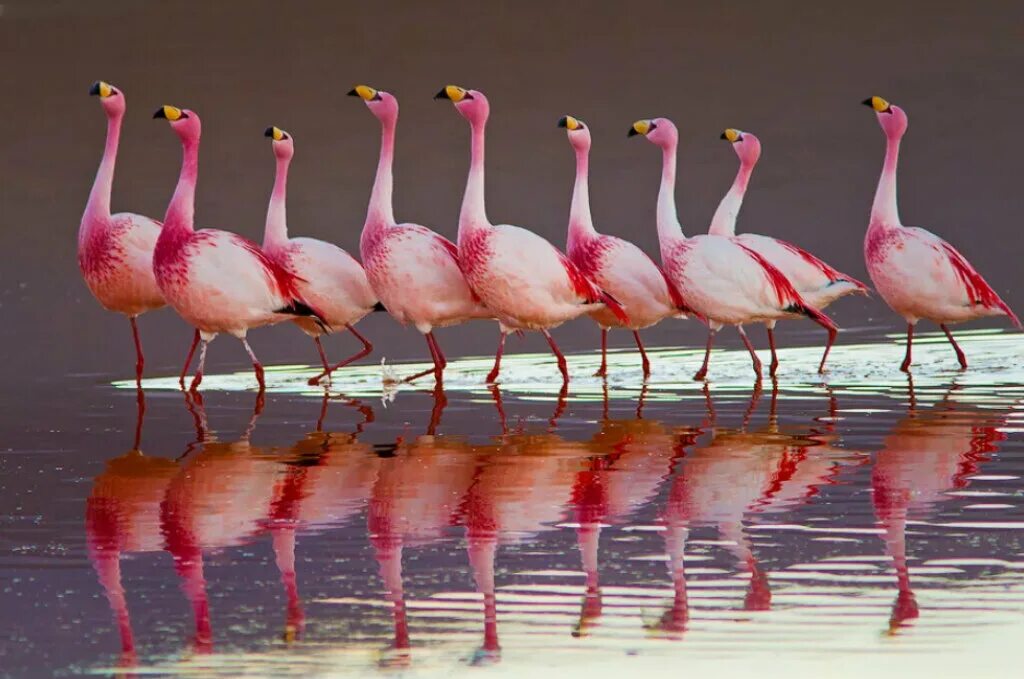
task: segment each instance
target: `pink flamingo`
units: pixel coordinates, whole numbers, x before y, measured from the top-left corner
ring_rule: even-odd
[[[600,234],[594,229],[589,200],[589,154],[591,146],[591,132],[584,122],[569,115],[559,119],[559,126],[566,128],[569,141],[576,153],[576,175],[570,212],[566,251],[569,258],[583,274],[590,278],[602,289],[614,296],[629,312],[630,324],[624,324],[607,306],[590,314],[600,327],[602,358],[597,376],[605,376],[607,372],[607,336],[609,328],[622,327],[631,329],[642,358],[644,378],[650,375],[650,364],[639,334],[640,329],[653,325],[668,317],[685,317],[682,299],[663,272],[642,250],[632,243],[613,236]]]
[[[922,318],[939,324],[952,345],[962,370],[967,368],[966,356],[954,339],[946,324],[1005,314],[1020,329],[1021,324],[1016,315],[960,252],[944,240],[922,228],[902,226],[897,205],[896,176],[900,142],[907,129],[908,119],[904,110],[875,95],[863,102],[874,110],[887,140],[886,154],[873,205],[864,245],[865,261],[874,286],[887,304],[907,321],[907,342],[906,355],[900,369],[909,373],[914,327]]]
[[[460,270],[457,246],[438,234],[419,224],[396,223],[393,211],[393,164],[395,135],[399,108],[397,99],[389,93],[360,84],[348,93],[363,99],[369,109],[381,123],[382,139],[378,166],[360,242],[361,255],[370,285],[389,313],[402,324],[412,323],[425,337],[435,367],[406,379],[410,381],[432,372],[440,382],[447,362],[433,334],[433,328],[452,326],[468,320],[494,317],[474,295]]]
[[[484,150],[485,128],[489,113],[489,102],[482,92],[449,85],[442,89],[434,98],[451,100],[457,110],[470,124],[472,132],[471,164],[459,220],[458,242],[460,263],[470,287],[499,320],[502,335],[494,366],[487,381],[494,381],[498,376],[505,339],[509,331],[538,330],[544,335],[556,357],[564,383],[569,380],[566,361],[548,330],[583,314],[599,310],[596,304],[603,304],[628,328],[630,321],[621,305],[544,238],[521,227],[490,224],[485,209],[484,176]]]
[[[194,230],[193,221],[201,122],[197,114],[189,110],[164,105],[153,116],[166,119],[183,144],[183,160],[178,183],[169,205],[153,257],[153,268],[156,280],[166,300],[187,322],[198,330],[202,340],[198,368],[190,388],[194,391],[201,382],[208,344],[221,332],[227,332],[240,339],[253,363],[256,376],[261,390],[265,387],[263,368],[246,340],[248,329],[300,316],[312,316],[325,325],[324,316],[303,299],[296,276],[265,255],[256,244],[234,233],[213,229]],[[191,350],[185,368],[191,361]]]
[[[753,134],[731,128],[724,131],[721,138],[730,142],[740,160],[740,167],[733,184],[718,206],[711,223],[709,234],[731,237],[744,246],[756,252],[786,275],[794,287],[809,304],[818,309],[823,309],[842,296],[857,292],[867,295],[868,289],[864,284],[832,267],[810,253],[788,242],[758,234],[744,234],[737,236],[735,232],[736,220],[753,170],[760,156],[761,146],[759,139]],[[778,365],[774,335],[775,319],[765,322],[771,353],[770,375],[775,376]],[[836,331],[831,328],[825,350],[819,366],[819,373],[824,372],[825,362],[836,337]]]
[[[122,122],[126,108],[124,93],[106,82],[98,81],[90,88],[90,95],[98,96],[108,120],[106,144],[100,165],[80,224],[78,240],[78,264],[84,279],[91,292],[105,309],[127,315],[131,325],[137,358],[136,381],[140,385],[144,367],[144,357],[136,320],[141,313],[164,306],[165,301],[154,277],[152,266],[153,251],[161,230],[161,223],[148,217],[132,213],[111,214],[111,193]]]
[[[742,326],[746,323],[807,316],[831,332],[836,328],[830,319],[804,300],[786,276],[757,252],[729,238],[715,235],[700,235],[690,238],[684,236],[678,218],[674,196],[678,134],[676,126],[666,117],[636,121],[629,131],[629,136],[642,135],[663,150],[663,168],[657,206],[657,225],[663,268],[682,295],[687,307],[708,319],[709,331],[704,363],[693,378],[700,381],[706,377],[714,336],[723,325],[735,325],[752,359],[755,374],[760,380],[761,364]]]
[[[268,209],[263,246],[264,253],[283,269],[292,274],[297,282],[296,286],[303,298],[325,314],[324,320],[329,328],[345,328],[363,343],[363,349],[332,367],[328,363],[320,338],[326,331],[321,324],[308,317],[295,318],[293,322],[314,339],[324,369],[322,373],[308,380],[310,385],[318,384],[321,378],[330,376],[332,372],[369,354],[374,347],[352,326],[373,310],[384,310],[373,294],[363,268],[350,254],[333,244],[312,238],[288,238],[286,213],[286,190],[288,170],[294,151],[294,140],[290,134],[276,127],[268,127],[264,134],[271,139],[276,161],[275,182]]]

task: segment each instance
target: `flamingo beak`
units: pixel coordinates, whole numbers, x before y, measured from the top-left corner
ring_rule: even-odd
[[[348,92],[348,96],[356,96],[361,98],[365,101],[375,101],[381,99],[380,93],[373,88],[365,85],[358,85]]]
[[[155,119],[165,119],[172,122],[179,120],[183,117],[183,111],[176,107],[165,105],[156,110],[152,117]]]
[[[877,96],[872,96],[862,102],[863,105],[868,106],[878,113],[887,112],[891,112],[891,106],[887,100]]]
[[[729,141],[730,143],[734,143],[743,139],[742,133],[738,130],[731,128],[724,130],[721,136],[721,139]]]
[[[434,99],[448,99],[457,104],[465,99],[472,99],[472,97],[465,88],[453,85],[447,85],[438,92],[434,97]]]
[[[287,136],[285,132],[275,126],[271,126],[266,129],[264,135],[270,138],[274,141],[280,141]]]
[[[565,128],[570,131],[574,131],[580,129],[582,125],[580,121],[572,116],[563,116],[558,122],[558,127]]]
[[[657,126],[648,120],[639,120],[632,125],[627,135],[629,137],[640,135],[646,135]]]
[[[102,98],[110,97],[113,92],[113,88],[107,83],[103,81],[97,81],[90,87],[89,94],[92,96],[99,96]]]

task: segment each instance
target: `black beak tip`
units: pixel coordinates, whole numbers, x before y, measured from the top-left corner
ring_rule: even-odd
[[[91,85],[89,92],[89,95],[94,96],[98,96],[100,93],[100,81],[97,81]]]
[[[639,134],[635,128],[631,127],[628,132],[627,136],[630,137],[636,136]]]
[[[355,88],[352,88],[346,95],[351,96],[358,97],[359,95]]]
[[[861,103],[866,106],[873,107],[872,98],[870,97],[861,102]]]
[[[267,127],[264,133],[265,138],[266,137],[273,137],[273,127],[271,126],[272,127]]]
[[[723,132],[720,137],[720,139],[725,140],[729,139],[728,138],[727,135]]]
[[[166,119],[166,115],[163,107],[161,107],[155,111],[153,115],[153,119]]]
[[[438,93],[434,95],[434,99],[437,100],[450,99],[447,92],[447,88],[442,88]]]
[[[562,116],[558,121],[557,126],[560,128],[566,128],[567,126],[567,116]]]

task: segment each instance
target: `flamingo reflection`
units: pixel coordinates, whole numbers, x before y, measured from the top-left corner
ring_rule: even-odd
[[[958,387],[952,386],[939,402],[927,410],[918,410],[912,378],[908,378],[910,405],[907,416],[899,422],[885,439],[882,448],[876,455],[871,478],[875,515],[884,532],[886,548],[896,570],[898,593],[891,612],[888,630],[893,635],[919,617],[919,610],[913,590],[907,561],[906,528],[908,518],[923,519],[935,513],[938,503],[948,499],[949,490],[965,488],[982,463],[987,462],[1006,436],[998,429],[1005,424],[1006,410],[984,410],[958,402],[953,396]]]
[[[707,444],[695,445],[700,433],[683,438],[684,451],[678,460],[663,518],[665,525],[664,537],[674,592],[673,605],[654,626],[673,635],[684,633],[689,620],[685,565],[685,545],[691,529],[698,526],[715,526],[741,568],[749,574],[749,582],[742,607],[748,611],[761,611],[770,609],[772,596],[767,575],[759,563],[743,524],[755,515],[788,510],[811,499],[821,486],[834,483],[843,461],[849,459],[851,452],[832,448],[830,444],[830,425],[815,424],[794,433],[782,433],[777,424],[777,387],[773,387],[768,426],[753,431],[715,428],[715,413],[709,399],[709,419],[712,437]],[[760,396],[755,392],[743,422],[748,421]]]

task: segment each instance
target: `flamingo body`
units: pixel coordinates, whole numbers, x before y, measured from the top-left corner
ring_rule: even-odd
[[[90,291],[106,310],[133,316],[164,306],[165,301],[155,279],[152,267],[153,251],[161,230],[161,223],[148,217],[132,213],[118,213],[105,218],[87,211],[83,218],[79,235],[78,258],[79,268]]]

